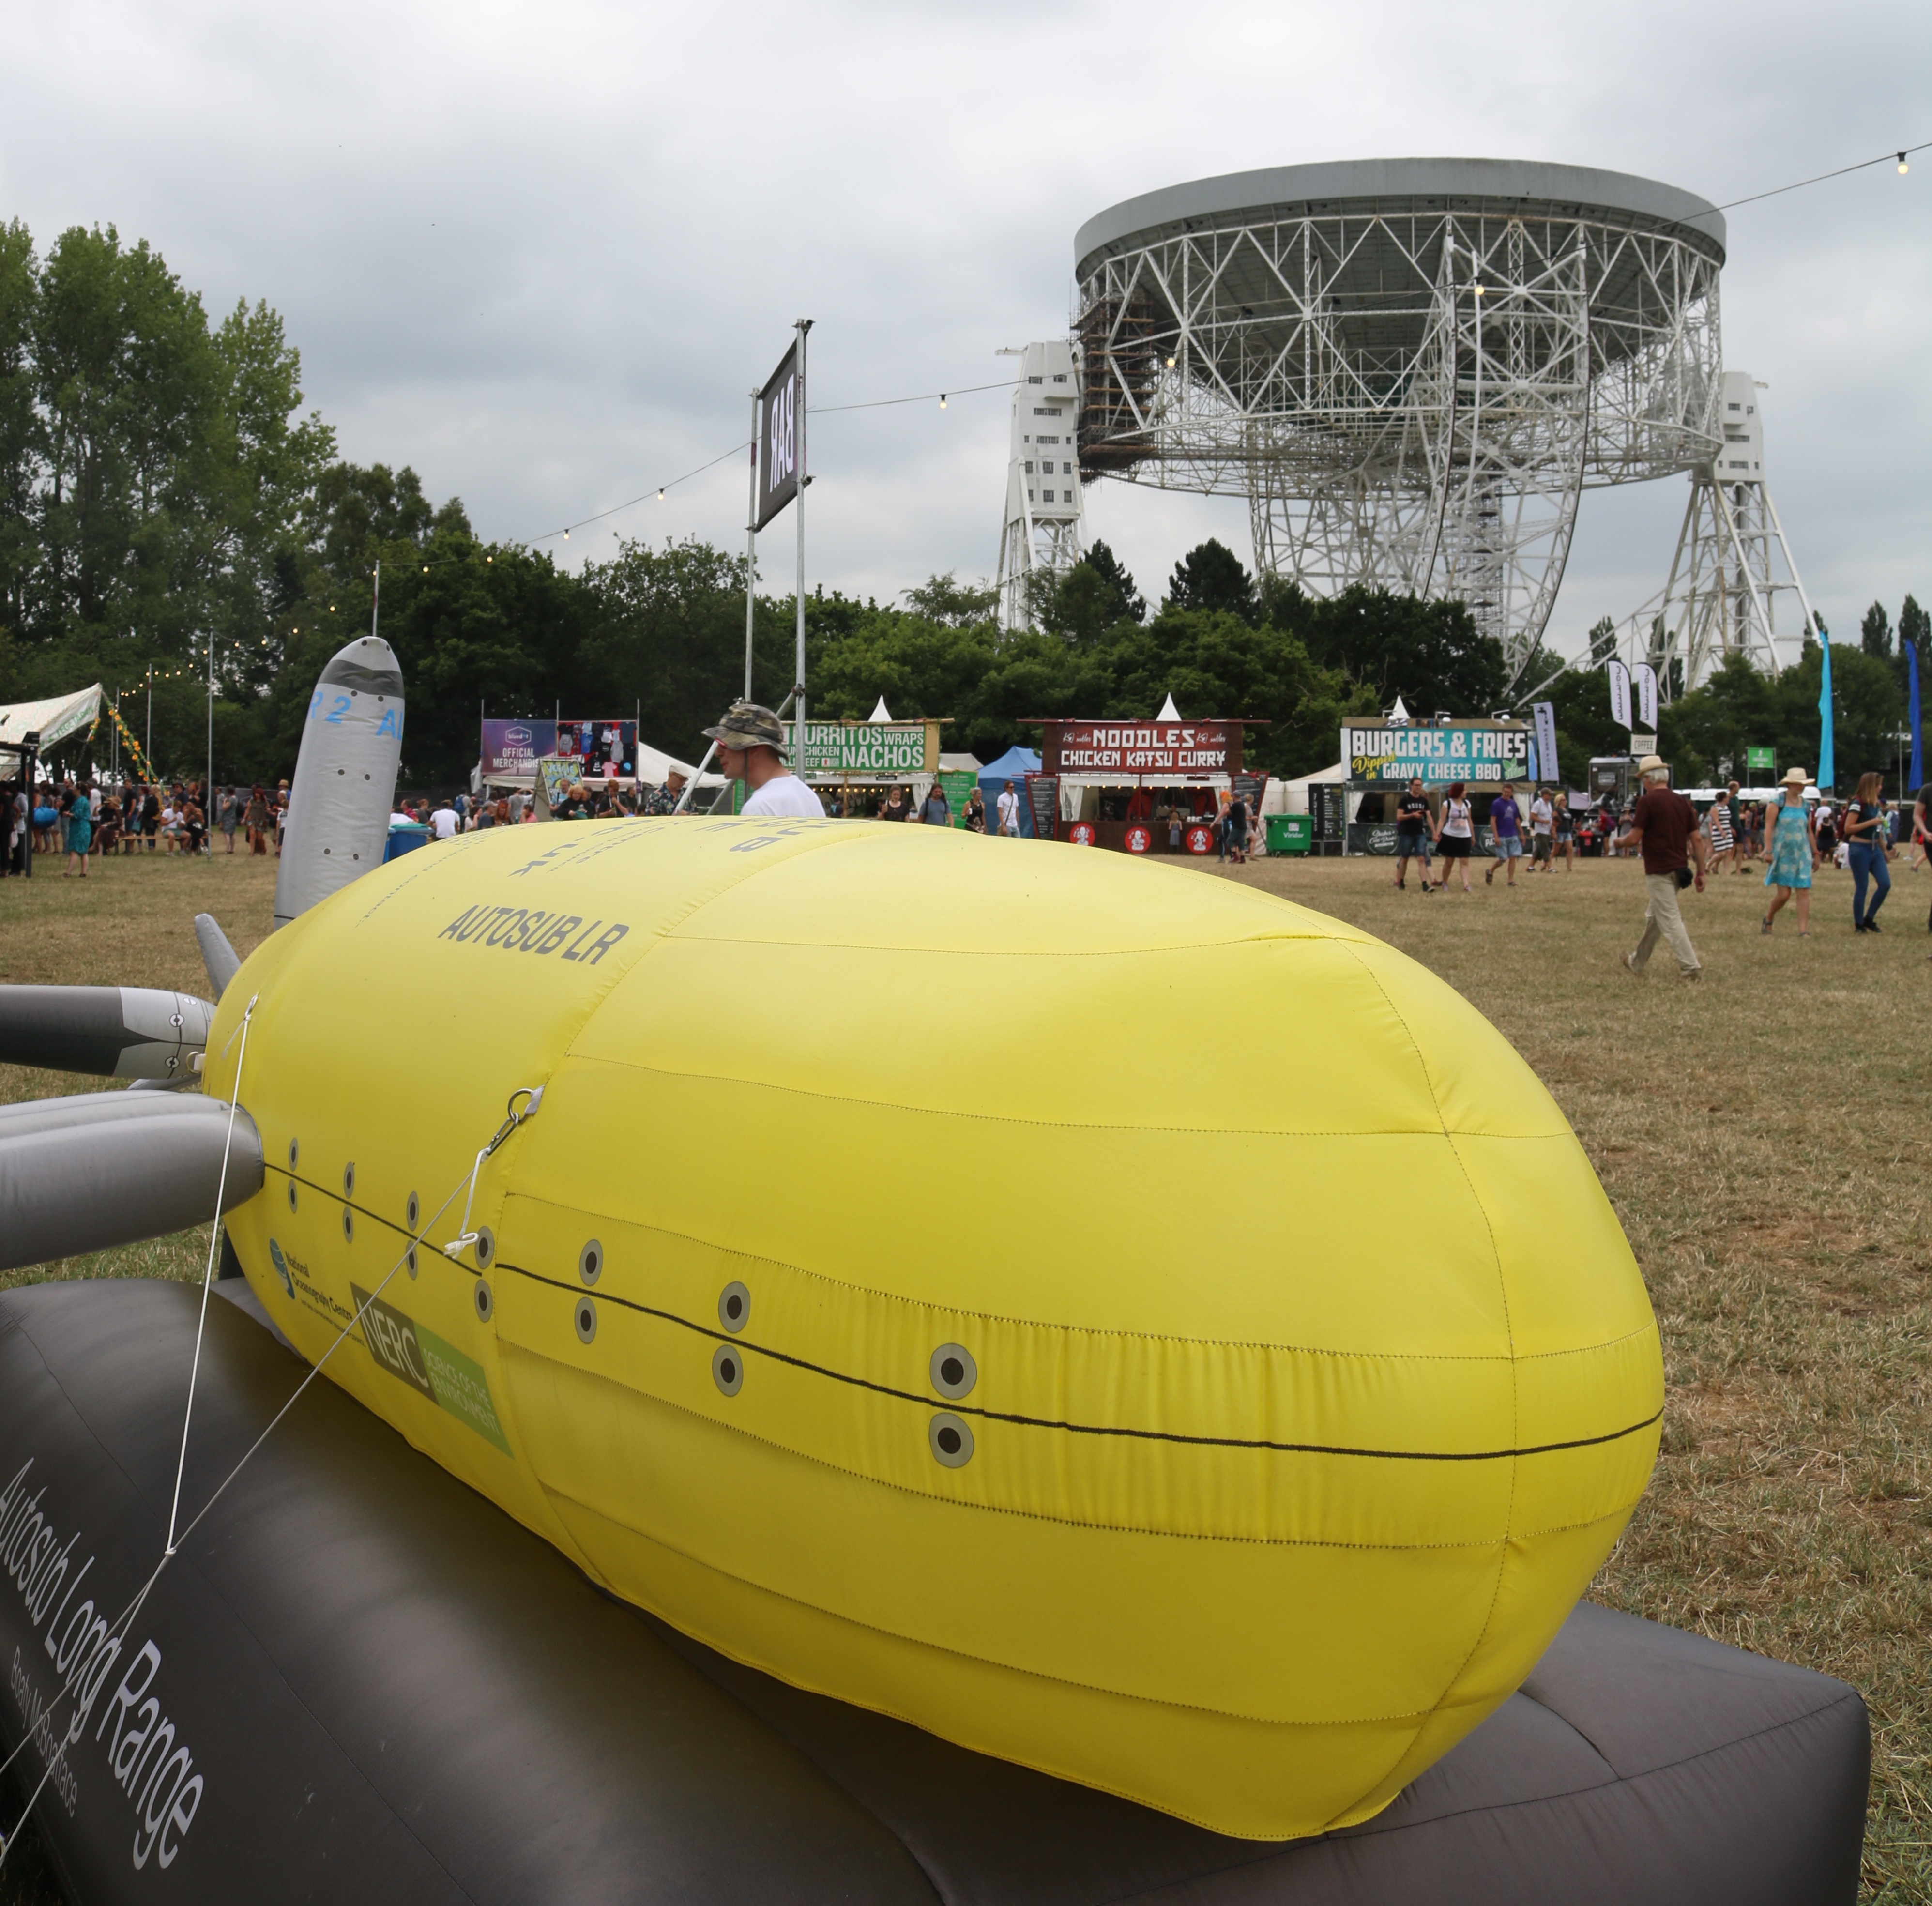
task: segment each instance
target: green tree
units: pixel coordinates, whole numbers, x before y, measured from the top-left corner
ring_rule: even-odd
[[[29,591],[38,548],[36,518],[37,494],[45,449],[44,428],[37,407],[33,331],[38,269],[30,233],[16,219],[0,227],[0,644],[20,637],[30,620]]]
[[[1254,581],[1233,552],[1215,539],[1209,539],[1192,550],[1175,565],[1168,586],[1166,606],[1180,611],[1228,613],[1252,623],[1257,611]]]
[[[1486,716],[1500,704],[1504,689],[1504,669],[1500,643],[1480,633],[1465,605],[1456,602],[1432,601],[1356,586],[1332,601],[1311,600],[1293,589],[1272,593],[1267,598],[1270,620],[1301,635],[1311,658],[1321,667],[1337,670],[1353,691],[1364,690],[1376,709],[1390,707],[1399,695],[1413,715],[1426,716],[1444,709],[1459,716]]]
[[[1892,640],[1888,616],[1882,604],[1875,600],[1864,614],[1861,625],[1861,647],[1866,655],[1883,659],[1892,653]]]
[[[904,597],[915,612],[932,620],[956,627],[982,620],[992,614],[998,601],[998,590],[992,586],[961,585],[956,581],[956,572],[950,571],[941,575],[934,575],[924,584],[903,591]]]

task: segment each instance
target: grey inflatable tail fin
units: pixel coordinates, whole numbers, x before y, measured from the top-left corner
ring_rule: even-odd
[[[195,917],[194,925],[197,942],[218,1002],[240,965],[241,960],[212,915],[201,913]]]

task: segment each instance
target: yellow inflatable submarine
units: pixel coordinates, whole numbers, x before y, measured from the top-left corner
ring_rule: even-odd
[[[1573,1133],[1532,1073],[1472,1007],[1419,965],[1363,932],[1232,883],[1111,855],[892,825],[700,819],[491,830],[421,851],[361,879],[264,943],[226,990],[208,1048],[207,1088],[247,1105],[269,1160],[266,1187],[228,1220],[248,1277],[282,1331],[313,1360],[380,1289],[328,1373],[422,1449],[627,1598],[735,1658],[964,1744],[1245,1837],[1304,1835],[1370,1817],[1505,1698],[1537,1660],[1622,1530],[1654,1460],[1663,1390],[1658,1336],[1631,1251]],[[541,1088],[533,1113],[471,1175],[479,1148]]]

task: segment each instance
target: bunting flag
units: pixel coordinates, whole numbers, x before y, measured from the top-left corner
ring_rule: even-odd
[[[1819,704],[1821,730],[1818,765],[1815,780],[1822,795],[1829,795],[1835,785],[1830,645],[1828,634],[1821,624],[1818,629],[1822,656],[1821,689]]]

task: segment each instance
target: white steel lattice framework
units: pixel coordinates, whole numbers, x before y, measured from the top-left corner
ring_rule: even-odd
[[[1659,477],[1708,464],[1714,450],[1724,219],[1701,199],[1652,182],[1579,168],[1490,161],[1361,161],[1229,176],[1148,194],[1090,220],[1076,241],[1084,394],[1079,446],[1083,479],[1106,476],[1250,500],[1257,563],[1324,596],[1360,584],[1466,601],[1480,629],[1500,639],[1512,675],[1534,653],[1560,584],[1583,488]]]
[[[1724,372],[1717,410],[1722,440],[1714,457],[1693,471],[1689,497],[1666,587],[1627,620],[1619,632],[1628,656],[1652,663],[1666,699],[1700,685],[1732,653],[1741,653],[1769,674],[1785,665],[1778,642],[1800,641],[1816,626],[1767,482],[1758,385],[1748,372]],[[1778,598],[1795,594],[1801,611],[1798,628],[1780,634],[1777,626]]]

